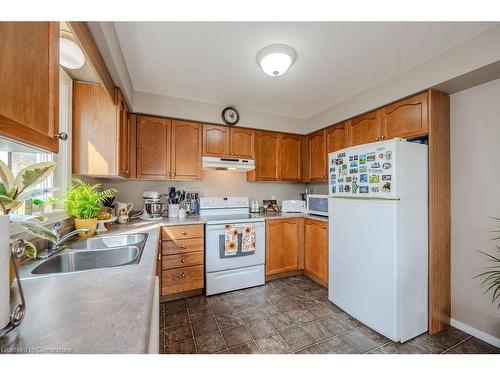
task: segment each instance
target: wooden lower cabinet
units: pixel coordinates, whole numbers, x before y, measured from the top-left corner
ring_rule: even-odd
[[[297,218],[290,218],[286,219],[274,219],[266,221],[266,276],[294,271],[302,269],[301,254],[302,250],[300,238],[300,224],[303,219]]]
[[[204,227],[202,224],[192,225],[169,226],[161,228],[161,296],[165,299],[172,299],[181,298],[187,295],[201,294],[204,284]]]
[[[320,220],[304,219],[304,269],[305,273],[324,286],[328,285],[328,222],[318,221]]]

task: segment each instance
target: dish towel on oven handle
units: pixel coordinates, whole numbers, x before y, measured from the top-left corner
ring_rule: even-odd
[[[256,246],[256,242],[255,227],[253,224],[245,224],[242,235],[242,242],[241,251],[244,252],[251,252],[255,251]]]
[[[236,255],[238,251],[238,233],[237,226],[234,224],[227,224],[225,225],[224,236],[224,252],[225,256],[229,256]]]

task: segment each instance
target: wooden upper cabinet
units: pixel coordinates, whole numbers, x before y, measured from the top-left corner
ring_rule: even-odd
[[[308,181],[313,182],[322,182],[327,181],[327,160],[326,137],[326,131],[322,130],[311,134],[308,137],[308,170],[309,172]]]
[[[59,22],[0,22],[0,135],[51,152],[57,153],[59,149],[59,140],[54,137],[59,131],[58,121],[59,89]]]
[[[210,125],[204,124],[203,127],[203,156],[224,157],[230,155],[230,128],[223,126]]]
[[[327,134],[327,154],[347,147],[347,132],[348,122],[345,122],[334,125],[326,130]]]
[[[278,133],[259,131],[255,131],[255,157],[256,169],[247,173],[247,180],[252,181],[277,181],[278,155],[277,149],[278,147]]]
[[[131,168],[130,163],[131,135],[131,127],[128,107],[120,90],[116,88],[117,96],[117,106],[116,104],[118,127],[118,148],[119,152],[118,159],[118,174],[123,177],[127,178],[131,176],[130,173]]]
[[[142,179],[166,179],[170,178],[170,153],[171,121],[167,119],[144,116],[138,116],[136,124],[136,138],[137,178]]]
[[[301,180],[301,137],[297,135],[287,134],[281,134],[279,138],[279,144],[278,151],[279,149],[278,167],[278,180],[283,181],[297,182]]]
[[[171,128],[171,135],[172,139],[171,148],[171,178],[179,180],[201,180],[202,176],[202,125],[198,123],[173,120]]]
[[[231,155],[243,159],[254,159],[254,131],[252,130],[240,128],[230,128],[230,150]]]
[[[324,285],[328,284],[328,223],[318,220],[304,219],[304,271],[310,274]]]
[[[73,173],[85,175],[130,177],[130,164],[131,130],[127,105],[119,89],[115,87],[115,102],[113,102],[102,85],[77,81],[73,81]]]
[[[275,219],[266,221],[266,262],[265,266],[266,272],[266,276],[297,270],[300,268],[300,260],[299,258],[301,249],[300,244],[300,237],[299,226],[300,220],[297,218],[291,218],[289,219]]]
[[[419,95],[412,97],[382,108],[382,124],[383,138],[388,139],[397,137],[406,138],[428,134],[428,93],[426,92]]]
[[[379,141],[381,138],[381,121],[380,110],[371,112],[352,118],[349,122],[349,129],[348,133],[349,137],[349,146],[351,146]]]

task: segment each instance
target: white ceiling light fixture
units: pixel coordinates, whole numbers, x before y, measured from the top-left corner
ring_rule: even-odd
[[[257,55],[256,62],[266,74],[274,77],[279,76],[287,72],[296,59],[297,55],[296,51],[290,46],[282,44],[273,44],[262,49]]]
[[[79,69],[84,65],[85,61],[85,56],[81,48],[76,43],[69,39],[60,36],[60,59],[59,61],[62,66],[69,69]]]

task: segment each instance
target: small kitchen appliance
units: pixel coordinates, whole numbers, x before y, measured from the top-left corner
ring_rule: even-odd
[[[287,213],[285,212],[294,213],[304,213],[306,209],[305,201],[301,200],[283,200],[282,203],[282,212]]]
[[[205,261],[206,283],[206,294],[209,295],[261,285],[265,284],[265,227],[264,218],[249,213],[250,204],[247,197],[205,197],[200,199],[200,215],[206,220],[205,231]],[[232,246],[232,250],[228,254],[228,241]]]
[[[306,196],[307,202],[307,213],[315,215],[328,216],[328,195],[310,194]]]
[[[162,219],[161,215],[163,211],[164,207],[164,203],[161,202],[162,195],[155,191],[146,191],[141,195],[144,200],[144,207],[139,217],[142,220],[152,221]]]

